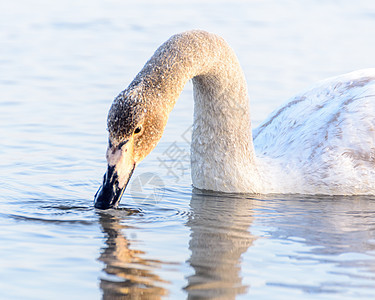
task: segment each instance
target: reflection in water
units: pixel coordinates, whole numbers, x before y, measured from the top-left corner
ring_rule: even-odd
[[[190,229],[192,235],[189,244],[191,255],[188,263],[195,272],[187,278],[186,290],[189,299],[206,298],[213,298],[234,299],[237,294],[245,293],[248,287],[242,283],[241,270],[241,256],[253,242],[254,238],[249,232],[249,227],[252,220],[252,203],[251,199],[229,198],[220,194],[201,194],[193,193],[190,204],[191,213],[186,224]],[[101,279],[100,287],[102,290],[104,299],[158,299],[169,293],[164,287],[166,282],[156,274],[163,267],[162,262],[142,259],[143,251],[130,249],[131,242],[124,236],[124,231],[127,227],[121,224],[122,217],[113,215],[118,212],[100,212],[100,223],[106,236],[106,247],[102,252],[99,260],[105,263],[104,271],[107,276]]]
[[[362,253],[375,250],[374,240],[375,236],[374,226],[375,218],[375,199],[368,196],[290,196],[288,200],[280,200],[274,199],[269,202],[264,202],[262,206],[273,213],[271,219],[268,213],[263,213],[256,216],[257,220],[277,229],[271,230],[271,234],[274,239],[293,237],[298,237],[304,240],[304,243],[313,246],[320,246],[314,248],[313,253],[321,255],[339,255],[350,252],[353,253]]]
[[[235,299],[238,294],[262,291],[266,295],[265,289],[269,290],[269,295],[279,292],[281,287],[286,294],[290,289],[291,295],[298,290],[306,295],[353,295],[373,295],[373,288],[375,280],[375,198],[366,196],[351,197],[335,196],[320,196],[282,195],[265,196],[261,199],[231,198],[218,194],[205,196],[195,194],[190,203],[192,213],[187,223],[191,230],[191,239],[189,245],[191,252],[190,264],[194,270],[194,274],[189,276],[186,288],[190,299],[210,298]],[[252,289],[242,282],[252,284]],[[252,235],[256,231],[259,235]]]
[[[176,245],[169,241],[165,234],[175,233],[183,227],[190,231],[188,260],[180,253],[173,260],[179,264],[165,273],[167,262],[145,259],[145,251],[149,255],[158,257],[152,246],[141,250],[134,250],[135,243],[125,237],[126,227],[123,220],[131,222],[135,216],[128,216],[124,218],[126,211],[100,212],[100,223],[106,236],[106,245],[99,259],[105,264],[103,277],[100,284],[104,299],[160,299],[167,295],[174,299],[179,299],[185,296],[174,297],[181,287],[188,299],[235,299],[237,295],[246,294],[263,295],[265,299],[272,299],[275,294],[282,292],[287,300],[297,293],[304,299],[311,299],[315,294],[341,297],[356,295],[358,299],[365,295],[374,295],[375,269],[375,197],[328,197],[292,195],[281,195],[263,196],[259,199],[250,198],[245,195],[228,195],[193,191],[188,214],[182,214],[187,222],[177,219],[170,221],[176,211],[171,215],[165,214],[161,207],[155,206],[140,220],[137,214],[137,226],[141,230],[146,228],[158,237],[154,240],[161,249],[170,249]],[[169,220],[162,220],[157,227],[148,227],[156,213]],[[181,267],[186,280],[175,279],[181,275]],[[187,242],[186,236],[181,236],[182,242]],[[173,227],[180,223],[180,229]]]
[[[241,270],[241,256],[252,245],[254,238],[249,231],[249,227],[252,221],[252,207],[253,203],[250,199],[223,197],[223,194],[201,195],[194,193],[190,204],[192,213],[187,223],[191,230],[191,239],[189,245],[191,252],[191,257],[188,261],[194,270],[194,274],[188,277],[188,284],[185,289],[188,293],[190,299],[208,298],[223,299],[235,299],[237,294],[241,294],[246,292],[248,287],[242,283]]]
[[[114,275],[113,280],[102,278],[100,284],[103,294],[103,299],[160,299],[162,295],[167,295],[167,290],[157,285],[161,283],[165,283],[158,275],[154,274],[152,270],[158,268],[160,261],[145,260],[140,257],[144,252],[139,250],[134,250],[129,248],[131,242],[123,235],[123,230],[127,227],[120,224],[121,218],[110,214],[102,212],[100,215],[100,223],[107,238],[106,242],[106,247],[100,256],[99,260],[105,263],[104,272],[110,277]]]
[[[375,198],[371,196],[315,196],[289,195],[288,200],[283,194],[280,199],[271,198],[260,201],[254,214],[254,227],[260,226],[267,229],[266,236],[268,241],[263,243],[262,250],[268,252],[277,257],[273,262],[275,269],[280,269],[285,258],[289,261],[288,268],[284,270],[283,276],[272,276],[264,271],[266,286],[273,286],[294,290],[300,290],[309,294],[333,294],[350,295],[354,292],[357,300],[363,295],[373,295],[373,288],[375,281]],[[260,253],[258,249],[255,253]]]

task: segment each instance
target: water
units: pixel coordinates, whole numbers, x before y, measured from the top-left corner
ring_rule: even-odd
[[[327,1],[309,0],[299,3],[291,0],[275,1],[114,1],[62,1],[54,3],[20,0],[0,3],[0,140],[0,299],[116,299],[125,296],[138,299],[203,299],[373,299],[375,295],[375,197],[335,197],[274,195],[270,196],[228,195],[201,192],[192,188],[187,153],[193,106],[190,83],[186,87],[171,116],[164,136],[157,148],[137,169],[119,210],[101,212],[93,209],[93,197],[105,172],[106,115],[113,98],[123,90],[157,47],[172,34],[192,28],[205,29],[222,35],[236,51],[249,83],[253,122],[255,126],[269,113],[295,93],[324,78],[375,65],[375,4],[371,1]]]

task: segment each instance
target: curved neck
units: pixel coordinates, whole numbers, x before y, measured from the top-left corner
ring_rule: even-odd
[[[194,109],[194,125],[191,149],[192,178],[194,186],[199,188],[227,192],[251,192],[252,173],[256,173],[254,152],[252,138],[247,87],[244,76],[236,56],[232,50],[223,39],[213,34],[201,31],[191,31],[173,36],[159,48],[130,85],[129,89],[141,87],[143,97],[146,101],[153,101],[153,107],[157,107],[159,112],[166,115],[165,122],[184,86],[189,79],[193,79],[195,104]]]

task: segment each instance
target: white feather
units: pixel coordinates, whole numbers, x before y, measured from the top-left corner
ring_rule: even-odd
[[[262,166],[262,171],[266,178],[272,178],[268,186],[263,186],[263,192],[327,194],[375,194],[375,69],[367,69],[328,79],[321,82],[308,91],[300,94],[292,99],[276,111],[253,132],[255,149],[258,159],[258,164]]]

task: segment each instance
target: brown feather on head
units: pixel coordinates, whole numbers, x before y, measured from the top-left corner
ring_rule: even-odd
[[[141,93],[137,94],[132,93],[130,96],[126,89],[117,96],[112,105],[108,113],[107,126],[109,133],[109,137],[113,145],[114,144],[119,144],[125,139],[129,138],[145,117],[146,111],[144,103],[141,99],[142,95]]]

